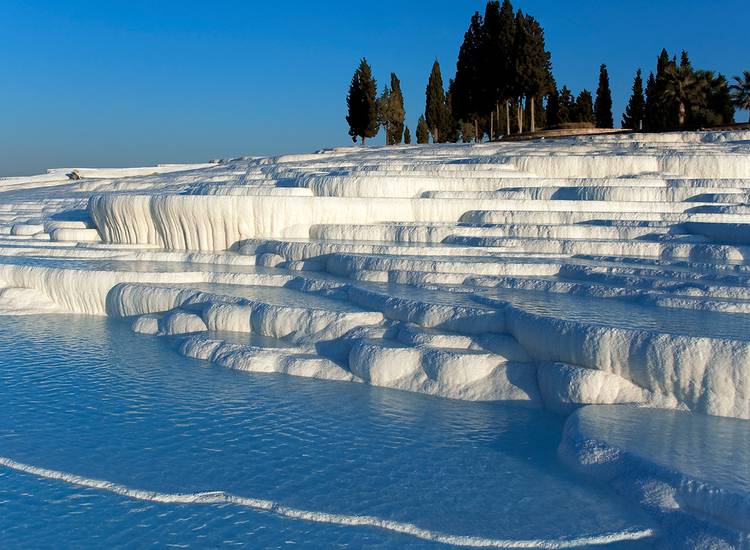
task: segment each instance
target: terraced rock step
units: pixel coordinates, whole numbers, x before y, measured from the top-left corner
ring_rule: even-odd
[[[204,165],[123,171],[86,171],[82,180],[64,182],[57,171],[46,177],[0,180],[0,311],[69,311],[127,317],[134,331],[177,339],[182,353],[237,369],[354,381],[460,399],[506,400],[568,413],[585,404],[633,403],[750,419],[750,295],[747,290],[750,274],[750,133],[722,132],[651,135],[613,135],[539,142],[331,149],[312,154],[233,159]]]

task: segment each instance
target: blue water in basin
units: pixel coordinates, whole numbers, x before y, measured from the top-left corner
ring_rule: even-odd
[[[608,490],[575,477],[556,458],[563,419],[542,411],[497,404],[458,402],[357,384],[237,372],[179,356],[164,339],[134,335],[123,322],[83,316],[0,317],[0,456],[21,463],[146,490],[179,493],[222,490],[237,495],[273,500],[285,506],[331,514],[364,515],[413,524],[430,532],[511,540],[554,541],[652,527],[647,519]],[[446,547],[441,544],[374,527],[316,523],[230,504],[175,504],[136,499],[0,466],[0,548],[184,547],[331,548],[405,548]],[[609,548],[650,547],[651,539],[605,545]]]
[[[683,411],[615,406],[588,407],[578,412],[581,430],[589,436],[663,467],[670,471],[678,471],[691,478],[707,482],[713,486],[732,491],[738,494],[750,495],[750,420],[693,414]]]

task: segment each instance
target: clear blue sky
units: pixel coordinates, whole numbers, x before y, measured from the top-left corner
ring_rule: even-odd
[[[167,162],[202,161],[217,157],[295,152],[351,143],[344,118],[346,89],[360,57],[367,56],[381,85],[393,70],[399,75],[405,95],[408,125],[413,129],[424,104],[424,88],[433,59],[439,58],[446,79],[454,74],[457,52],[473,10],[483,10],[484,0],[274,2],[163,0],[157,1],[3,0],[0,36],[0,175],[27,174],[58,166],[120,166]],[[750,7],[748,0],[630,0],[621,2],[606,0],[521,0],[513,5],[537,17],[544,26],[557,80],[577,91],[584,87],[595,90],[599,63],[609,64],[617,121],[627,98],[635,68],[651,69],[661,48],[688,50],[695,66],[735,74],[750,67],[750,48],[747,35]]]

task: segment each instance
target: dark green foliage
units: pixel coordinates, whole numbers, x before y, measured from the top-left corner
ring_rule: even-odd
[[[534,17],[523,14],[519,11],[516,17],[515,65],[516,69],[516,92],[518,96],[534,97],[546,93],[548,82],[548,66],[551,54],[545,50],[544,31]]]
[[[733,105],[740,109],[750,110],[750,71],[744,70],[742,76],[734,76],[734,83],[729,87]]]
[[[560,96],[558,91],[555,89],[549,93],[547,97],[547,105],[546,109],[547,125],[551,127],[557,126],[562,122],[560,116]]]
[[[646,113],[651,116],[648,121],[648,129],[651,131],[665,131],[677,128],[679,124],[679,120],[678,105],[673,102],[667,102],[665,96],[669,78],[669,73],[674,67],[676,70],[676,61],[670,58],[666,50],[662,49],[657,61],[657,71],[655,77],[652,98],[653,96],[653,108]]]
[[[575,115],[572,122],[595,122],[593,106],[593,99],[592,95],[588,90],[583,89],[575,100],[575,107],[574,109]]]
[[[477,84],[476,93],[477,97],[476,106],[477,115],[483,115],[493,110],[495,101],[501,96],[505,84],[502,69],[503,59],[506,55],[499,41],[500,31],[500,6],[498,0],[489,0],[486,5],[483,21],[478,60],[480,78]]]
[[[720,74],[716,77],[710,79],[710,88],[711,92],[709,97],[708,106],[709,110],[716,114],[720,125],[733,124],[735,119],[735,103],[733,102],[731,90],[727,79],[724,75]],[[709,70],[705,72],[714,75]]]
[[[685,128],[689,111],[693,108],[706,108],[709,85],[707,81],[698,77],[689,64],[682,64],[678,66],[672,64],[666,69],[664,84],[661,97],[663,106],[676,109],[679,129]]]
[[[716,75],[711,71],[694,69],[687,53],[682,50],[679,65],[675,58],[670,58],[666,50],[662,50],[658,58],[656,76],[651,75],[647,83],[644,116],[646,129],[650,131],[666,131],[678,129],[693,129],[708,126],[730,124],[734,119],[734,107],[732,103],[731,90],[724,75]]]
[[[559,123],[564,123],[576,121],[576,116],[575,101],[571,91],[565,84],[559,93]]]
[[[645,129],[652,131],[657,131],[658,121],[658,116],[659,105],[654,74],[650,73],[647,82],[645,94],[644,125]]]
[[[695,71],[698,90],[706,96],[701,101],[689,103],[686,125],[691,128],[695,128],[724,125],[733,123],[735,111],[727,79],[721,73],[717,76],[711,71]]]
[[[520,100],[524,97],[534,105],[536,97],[546,94],[549,86],[549,72],[550,55],[545,48],[544,34],[541,25],[531,16],[525,15],[519,10],[516,15],[515,25],[514,59],[515,63],[514,96]],[[523,127],[519,118],[519,130],[522,131]]]
[[[485,116],[489,113],[497,110],[497,104],[515,95],[515,82],[516,78],[514,52],[516,26],[515,15],[510,0],[504,0],[502,7],[498,0],[492,0],[487,3],[484,16],[479,52],[480,56],[478,61],[479,65],[480,80],[478,87],[477,113]]]
[[[403,98],[400,86],[400,82],[395,73],[391,73],[391,87],[386,87],[378,101],[379,119],[379,123],[384,127],[386,135],[386,145],[392,145],[401,143],[404,125],[405,113],[403,103]]]
[[[455,85],[454,79],[450,79],[445,99],[446,110],[447,116],[446,120],[445,139],[446,142],[454,143],[458,141],[459,135],[459,121],[453,114],[453,92]]]
[[[496,61],[499,66],[494,70],[497,70],[501,83],[499,87],[500,93],[497,99],[502,100],[506,100],[512,97],[515,86],[514,81],[516,77],[514,70],[515,64],[513,57],[513,53],[515,41],[515,19],[514,8],[509,0],[504,0],[499,12],[499,31],[497,39],[497,45],[498,57]]]
[[[681,53],[681,58],[680,67],[683,67],[687,69],[692,70],[692,65],[689,59],[688,53],[684,50],[682,50]]]
[[[459,50],[454,87],[452,91],[452,104],[453,114],[456,119],[466,121],[476,116],[479,109],[480,64],[479,62],[482,44],[483,30],[483,20],[478,11],[471,18],[470,26],[464,36],[464,40]]]
[[[403,143],[407,145],[411,144],[411,134],[409,129],[407,125],[404,129],[403,138]]]
[[[392,121],[391,136],[392,134],[392,142],[395,144],[401,143],[404,127],[405,113],[403,97],[400,85],[400,81],[395,73],[391,73],[391,91],[393,98],[392,100],[396,106],[396,112],[397,114]]]
[[[542,104],[534,98],[546,96],[553,89],[550,56],[545,47],[543,29],[535,19],[519,11],[515,14],[510,0],[489,0],[486,5],[484,16],[477,12],[473,15],[459,52],[456,70],[455,85],[452,90],[451,104],[454,127],[462,127],[465,122],[477,123],[480,135],[489,134],[491,125],[496,136],[507,132],[506,102],[513,99],[516,107],[512,114],[520,129],[523,118],[522,104],[525,99],[539,111]],[[535,114],[535,120],[545,120],[542,112]]]
[[[429,143],[429,128],[426,121],[424,116],[421,115],[418,121],[416,132],[417,144],[425,144]]]
[[[357,136],[361,137],[363,146],[366,138],[376,136],[378,129],[378,108],[376,96],[376,82],[372,75],[372,71],[367,61],[363,58],[353,76],[347,97],[348,114],[346,118],[349,125],[349,134],[356,143]]]
[[[641,69],[638,69],[633,82],[632,93],[622,119],[622,127],[627,129],[640,130],[644,119],[645,111],[645,103]]]
[[[601,128],[613,128],[614,124],[612,112],[612,99],[608,73],[606,65],[602,64],[600,68],[599,80],[594,108],[596,127]]]
[[[426,90],[426,96],[425,119],[433,139],[434,143],[441,143],[446,141],[446,135],[449,130],[449,117],[441,73],[439,63],[435,59]]]

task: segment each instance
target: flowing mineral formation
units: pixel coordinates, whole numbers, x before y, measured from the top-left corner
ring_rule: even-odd
[[[569,414],[560,455],[576,469],[609,482],[659,517],[675,547],[750,546],[750,476],[746,471],[750,402],[750,131],[678,134],[622,134],[518,143],[332,149],[305,155],[223,160],[201,165],[168,165],[148,168],[52,170],[40,176],[0,179],[0,314],[69,312],[127,319],[136,333],[171,338],[181,354],[233,369],[357,382],[463,400],[505,401]]]
[[[179,338],[180,353],[237,369],[354,381],[459,399],[511,401],[567,413],[585,404],[633,403],[750,419],[750,230],[750,131],[651,135],[616,135],[520,143],[332,149],[312,154],[224,160],[202,165],[125,169],[55,170],[37,177],[0,179],[0,307],[4,313],[69,312],[129,318],[136,332]]]

